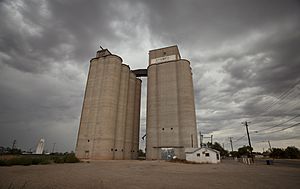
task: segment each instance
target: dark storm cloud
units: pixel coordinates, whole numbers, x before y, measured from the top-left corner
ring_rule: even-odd
[[[287,20],[294,19],[299,20],[299,2],[295,1],[290,1],[284,3],[281,1],[248,1],[244,0],[240,1],[200,1],[192,0],[185,2],[177,0],[178,1],[146,1],[151,10],[150,28],[153,34],[166,42],[171,42],[181,43],[185,47],[193,47],[202,50],[220,45],[228,39],[240,36],[247,37],[247,32],[254,30],[258,30],[268,25],[271,25],[277,22],[283,22]]]
[[[299,80],[300,60],[298,51],[300,47],[300,1],[201,1],[192,0],[184,1],[139,1],[135,0],[121,1],[44,0],[14,1],[0,1],[0,23],[1,27],[0,38],[0,120],[1,128],[0,145],[8,145],[15,137],[19,142],[21,147],[28,148],[33,147],[39,138],[46,137],[49,145],[53,142],[59,143],[61,151],[74,149],[89,61],[94,55],[100,44],[123,58],[124,62],[134,68],[147,68],[147,50],[178,43],[182,57],[191,60],[193,72],[198,125],[202,132],[208,135],[212,134],[220,141],[226,141],[229,136],[237,138],[244,135],[244,129],[240,123],[246,119],[253,121],[253,131],[288,119],[299,112],[296,98],[300,88],[295,88],[289,96],[266,112],[266,107],[273,103],[280,94],[295,84]],[[142,102],[141,135],[145,133],[146,80],[143,80]],[[280,134],[269,135],[270,140],[281,141],[285,138],[299,136],[299,129],[294,127],[294,134],[289,134],[290,130]],[[254,140],[258,142],[264,140],[265,135],[254,135]],[[288,145],[298,139],[290,139]]]
[[[84,63],[93,56],[94,48],[98,46],[100,41],[109,42],[118,41],[118,37],[110,30],[109,25],[109,13],[105,6],[99,1],[89,1],[89,3],[82,1],[3,1],[1,8],[1,24],[3,28],[1,32],[1,42],[0,50],[11,58],[3,62],[24,71],[33,72],[43,71],[54,62],[70,59],[74,60],[74,63]],[[100,37],[94,38],[98,35]]]

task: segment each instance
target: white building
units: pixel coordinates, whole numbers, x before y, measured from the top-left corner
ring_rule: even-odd
[[[220,152],[216,150],[210,148],[204,147],[200,148],[187,148],[185,149],[186,159],[187,161],[201,163],[220,163]]]

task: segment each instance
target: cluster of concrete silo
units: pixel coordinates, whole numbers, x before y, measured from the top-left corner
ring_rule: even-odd
[[[131,71],[129,66],[122,64],[122,60],[119,56],[113,55],[106,49],[98,51],[96,57],[91,60],[79,130],[76,149],[76,156],[81,159],[137,159],[139,146],[140,100],[141,102],[141,81],[138,77],[148,77],[147,94],[147,110],[146,135],[146,159],[150,160],[159,159],[163,159],[175,156],[181,159],[185,159],[185,148],[189,148],[198,147],[194,95],[191,67],[189,61],[181,58],[177,45],[149,51],[149,65],[147,69],[143,69]]]
[[[111,54],[106,48],[97,52],[96,57],[91,60],[82,111],[76,149],[76,156],[81,159],[136,159],[138,152],[140,112],[141,88],[141,80],[137,78],[135,74],[131,71],[128,65],[122,64],[122,60],[119,56]]]
[[[163,150],[173,150],[176,157],[181,159],[185,159],[185,155],[184,148],[191,147],[198,147],[196,124],[195,106],[194,99],[194,93],[191,68],[188,60],[181,59],[177,46],[174,46],[165,48],[153,50],[149,52],[149,56],[147,96],[147,120],[146,131],[147,135],[146,146],[146,158],[150,160],[155,159],[162,159]]]

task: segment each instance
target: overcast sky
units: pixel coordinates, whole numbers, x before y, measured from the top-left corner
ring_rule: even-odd
[[[11,146],[14,139],[18,140],[16,146],[26,150],[35,149],[40,138],[46,138],[46,150],[51,151],[54,142],[58,151],[74,151],[78,131],[80,115],[90,59],[94,57],[100,45],[123,58],[124,63],[130,65],[131,69],[146,68],[148,63],[148,50],[177,44],[182,57],[191,61],[193,75],[198,129],[207,137],[213,134],[213,140],[223,144],[230,151],[229,137],[233,137],[234,150],[247,144],[246,131],[241,122],[250,121],[249,128],[254,150],[261,151],[269,147],[266,141],[270,140],[272,147],[300,146],[300,117],[296,117],[300,114],[300,2],[296,0],[256,0],[209,0],[205,1],[195,0],[182,1],[178,0],[151,1],[127,0],[118,1],[82,0],[0,0],[0,146]],[[146,84],[147,80],[143,78],[141,128],[141,136],[145,133]],[[210,140],[205,137],[204,142]],[[141,142],[141,149],[145,145]]]

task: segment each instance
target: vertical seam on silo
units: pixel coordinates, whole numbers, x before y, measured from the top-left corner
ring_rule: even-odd
[[[93,132],[94,130],[93,140],[91,153],[91,157],[94,156],[95,142],[96,142],[95,138],[96,136],[98,115],[99,111],[99,105],[100,101],[99,100],[101,96],[102,92],[101,94],[101,89],[102,87],[100,87],[99,88],[99,92],[96,98],[96,102],[97,106],[96,105],[96,113],[95,117],[96,115],[95,123],[92,125],[94,125]],[[93,89],[93,94],[95,90],[95,83],[99,83],[97,82],[101,81],[100,84],[102,86],[103,82],[102,80],[103,78],[103,74],[101,73],[102,71],[100,70],[101,71],[99,75],[98,73],[99,71],[99,65],[97,65],[102,63],[98,61],[101,59],[99,59],[98,58],[97,63],[95,74],[95,77]],[[99,80],[100,78],[102,79],[98,81],[97,78],[98,80],[97,76],[99,76]],[[104,70],[105,68],[105,63],[104,65]]]
[[[114,130],[114,144],[113,149],[114,147],[113,156],[112,158],[115,159],[115,155],[116,151],[115,152],[116,146],[116,142],[117,138],[116,140],[117,130],[117,125],[119,117],[119,112],[118,114],[120,106],[119,104],[120,92],[121,83],[122,71],[122,64],[121,62],[120,69],[120,75],[119,80],[118,93],[116,105],[116,117],[114,127],[115,127]]]
[[[180,99],[179,80],[179,76],[178,61],[175,61],[176,67],[176,76],[177,98],[177,113],[178,129],[178,145],[181,146],[181,134],[182,136],[181,132],[182,128],[181,130],[181,125],[180,106],[181,101]]]
[[[123,150],[122,155],[122,159],[126,158],[125,157],[125,147],[126,127],[127,113],[128,101],[128,97],[129,91],[128,93],[129,87],[129,79],[130,69],[129,72],[126,72],[127,76],[128,74],[127,86],[126,95],[127,99],[126,97],[126,101],[125,105],[126,103],[124,110],[125,115],[124,119],[125,117],[124,122],[124,128],[123,130],[124,134],[122,148]],[[125,83],[126,85],[126,82]]]
[[[158,102],[159,98],[159,94],[158,77],[159,74],[158,73],[159,68],[158,70],[158,65],[155,65],[155,83],[156,87],[155,85],[156,91],[154,92],[156,92],[155,96],[157,97],[155,99],[156,103],[155,101],[156,111],[156,131],[157,129],[156,134],[157,132],[156,141],[156,145],[157,149],[155,149],[156,159],[160,159],[159,154],[160,149],[158,147],[160,144],[160,136],[159,131],[160,133],[159,126],[159,104]]]
[[[131,159],[134,159],[134,154],[135,138],[135,134],[136,114],[135,116],[136,110],[136,100],[137,96],[136,92],[137,88],[137,81],[135,77],[135,81],[134,94],[134,104],[133,119],[133,125],[132,130],[133,128],[132,135],[132,148]]]
[[[134,139],[135,123],[135,112],[136,106],[135,108],[136,102],[136,81],[135,79],[134,86],[134,95],[133,110],[133,119],[132,126],[131,130],[132,129],[131,144],[131,159],[133,159],[133,154],[134,156],[133,151],[134,143]]]
[[[127,91],[127,97],[126,104],[125,117],[125,121],[124,134],[123,149],[124,149],[123,152],[123,158],[121,159],[126,159],[125,155],[126,155],[125,151],[126,141],[126,132],[127,120],[127,116],[128,104],[129,104],[128,102],[130,85],[130,71],[129,69],[128,75],[128,79],[127,86],[128,84]]]
[[[133,139],[134,137],[133,144],[133,151],[134,149],[133,155],[133,159],[136,159],[136,155],[139,148],[139,136],[140,118],[140,95],[141,85],[140,80],[136,78],[135,83],[136,83],[135,88],[135,103],[134,118],[135,116],[134,122],[134,126]]]

